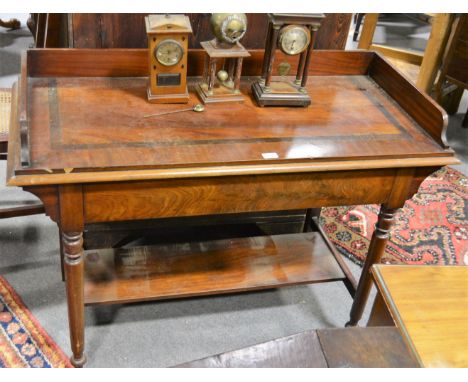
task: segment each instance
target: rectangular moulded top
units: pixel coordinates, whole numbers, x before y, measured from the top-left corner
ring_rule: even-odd
[[[243,77],[240,90],[245,96],[245,103],[209,104],[203,113],[185,112],[143,119],[148,114],[174,111],[200,103],[194,89],[200,78],[192,76],[189,80],[190,102],[186,105],[157,105],[148,103],[146,99],[147,78],[140,76],[124,76],[120,74],[140,74],[143,64],[128,61],[128,56],[133,54],[140,61],[145,58],[138,49],[121,53],[109,52],[88,53],[94,55],[116,54],[120,76],[64,75],[62,66],[57,68],[60,75],[36,75],[41,71],[51,71],[50,66],[43,69],[39,66],[32,69],[35,73],[27,78],[27,102],[30,166],[22,166],[13,159],[10,168],[9,177],[30,174],[70,173],[100,171],[208,167],[213,166],[253,166],[302,164],[313,166],[331,161],[343,163],[377,160],[425,159],[442,165],[456,162],[452,151],[444,146],[438,134],[444,131],[444,112],[401,77],[396,89],[382,87],[388,86],[379,66],[386,65],[384,61],[373,65],[372,61],[354,52],[320,52],[314,54],[317,59],[306,87],[313,103],[308,108],[273,107],[260,109],[252,98],[250,87],[256,76]],[[260,56],[254,51],[246,60],[246,71],[251,75]],[[335,66],[347,60],[356,66],[339,76],[333,73],[342,70]],[[196,59],[202,62],[202,51],[189,54],[189,64]],[[406,101],[398,98],[411,96],[411,91],[416,92],[410,100],[415,106],[402,107]],[[11,150],[13,158],[21,148],[13,138]],[[103,74],[105,62],[100,60],[95,74]],[[426,113],[409,115],[419,108]],[[86,60],[80,71],[86,71]],[[130,66],[123,70],[124,62]],[[369,68],[360,67],[367,63]],[[278,77],[274,81],[285,80]]]

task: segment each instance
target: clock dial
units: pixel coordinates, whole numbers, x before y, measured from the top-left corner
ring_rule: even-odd
[[[302,53],[308,46],[310,42],[310,30],[303,26],[293,25],[289,25],[281,29],[280,33],[279,42],[279,46],[282,51],[286,54],[291,55],[296,55]]]
[[[174,40],[168,39],[170,40],[165,40],[158,44],[156,48],[154,53],[156,58],[159,63],[165,66],[173,66],[180,62],[183,56],[184,50],[180,43]]]
[[[221,28],[221,32],[223,39],[229,43],[234,44],[240,40],[244,35],[247,28],[246,23],[246,19],[234,14],[226,18],[226,20],[222,23]]]
[[[221,43],[228,44],[235,44],[245,35],[247,28],[247,18],[246,14],[240,13],[213,13],[210,20],[211,27],[217,41]]]

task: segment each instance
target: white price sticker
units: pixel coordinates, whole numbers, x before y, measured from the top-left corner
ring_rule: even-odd
[[[264,159],[278,159],[279,157],[279,155],[275,152],[272,152],[268,153],[262,153],[263,160]]]

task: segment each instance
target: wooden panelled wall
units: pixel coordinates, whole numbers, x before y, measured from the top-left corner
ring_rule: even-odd
[[[31,14],[30,27],[36,38],[36,47],[111,48],[143,48],[147,46],[144,22],[145,14],[106,14],[93,13],[89,14]],[[351,20],[351,14],[336,13],[327,14],[317,36],[316,49],[344,49],[346,42]],[[247,49],[263,49],[267,30],[268,19],[267,14],[257,14],[248,14],[248,30],[242,42]],[[199,42],[213,39],[209,24],[210,14],[206,13],[189,14],[193,31],[190,43],[190,48],[200,48]]]

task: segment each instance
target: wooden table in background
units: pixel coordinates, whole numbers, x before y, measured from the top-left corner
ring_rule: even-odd
[[[422,367],[468,367],[468,266],[440,266],[374,265],[371,271],[379,293],[370,318],[370,324],[380,325],[382,321],[381,316],[383,303],[401,332],[404,340],[413,352]]]
[[[21,78],[13,90],[12,120],[7,169],[8,186],[21,186],[41,199],[49,216],[59,225],[64,258],[73,364],[84,365],[84,304],[125,302],[226,293],[328,281],[343,281],[354,299],[349,324],[355,326],[361,317],[371,285],[369,269],[383,254],[395,213],[415,192],[426,177],[443,166],[460,163],[445,143],[446,115],[441,108],[402,77],[389,63],[373,52],[316,51],[312,53],[308,91],[313,101],[309,108],[258,108],[251,99],[250,83],[258,78],[264,51],[252,51],[244,64],[241,91],[248,96],[244,104],[212,104],[202,113],[182,113],[143,119],[146,114],[179,109],[181,105],[153,105],[146,101],[147,49],[39,49],[28,51],[23,63]],[[304,231],[310,231],[313,207],[382,203],[362,275],[357,286],[348,268],[322,232],[269,236],[124,249],[83,252],[83,233],[85,224],[105,222],[247,213],[252,212],[310,209]],[[201,50],[191,50],[188,59],[190,76],[200,76],[203,65]],[[278,53],[275,66],[289,59],[294,73],[296,63],[287,56]],[[191,78],[191,104],[199,102],[192,90],[197,78]]]

